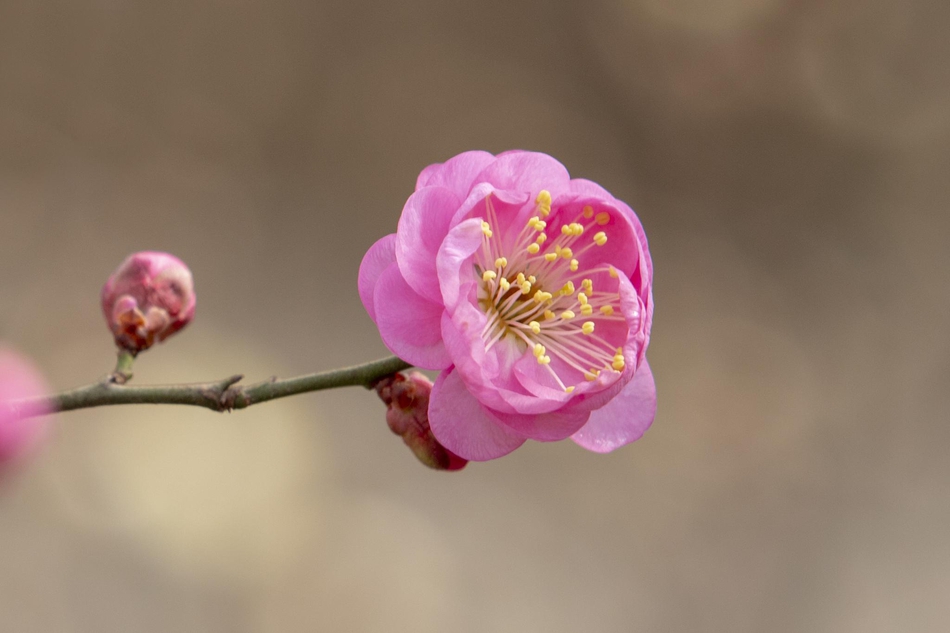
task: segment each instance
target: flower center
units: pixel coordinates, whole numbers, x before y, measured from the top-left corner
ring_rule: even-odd
[[[619,292],[615,290],[594,289],[593,277],[606,272],[614,280],[619,276],[613,266],[584,267],[585,253],[607,243],[606,226],[611,220],[609,211],[595,212],[591,206],[584,206],[570,222],[563,223],[557,231],[550,231],[546,220],[551,214],[552,199],[548,191],[542,189],[535,202],[537,212],[513,240],[496,235],[494,227],[501,227],[491,196],[486,198],[482,248],[476,254],[474,260],[475,272],[481,281],[478,295],[479,305],[489,318],[481,335],[487,351],[502,340],[515,342],[524,349],[531,348],[539,364],[547,368],[559,386],[569,393],[574,390],[576,379],[597,380],[602,371],[622,371],[624,359],[614,322],[626,323],[619,307]]]

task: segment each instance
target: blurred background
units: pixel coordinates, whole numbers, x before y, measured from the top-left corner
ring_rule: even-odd
[[[134,371],[140,383],[214,379],[240,371],[253,380],[335,367],[387,355],[355,292],[358,263],[370,244],[392,230],[420,169],[468,149],[535,149],[555,155],[576,176],[596,180],[637,210],[651,240],[657,308],[650,355],[660,394],[657,420],[643,440],[605,457],[570,444],[529,444],[504,459],[449,474],[425,470],[387,428],[376,395],[356,388],[287,399],[229,415],[160,406],[90,410],[58,416],[48,443],[33,462],[0,484],[0,628],[10,632],[581,631],[861,632],[944,631],[950,626],[950,388],[950,213],[950,5],[941,0],[660,0],[319,2],[296,0],[0,2],[0,338],[34,358],[59,390],[93,381],[111,370],[114,352],[98,308],[98,288],[132,250],[167,250],[188,261],[197,278],[198,318],[182,335],[142,356]]]

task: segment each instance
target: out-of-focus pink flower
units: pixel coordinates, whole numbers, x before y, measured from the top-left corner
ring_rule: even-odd
[[[6,463],[29,450],[44,433],[46,426],[46,419],[35,417],[50,412],[43,406],[12,405],[18,401],[44,396],[49,392],[42,375],[29,360],[8,349],[0,348],[0,465]]]
[[[386,421],[393,433],[400,436],[422,463],[434,469],[455,471],[465,467],[467,461],[442,446],[432,434],[428,420],[428,409],[433,383],[421,373],[412,372],[407,375],[398,373],[383,379],[376,383],[375,388],[379,396],[387,406]]]
[[[385,344],[402,359],[422,368],[442,370],[433,388],[428,413],[432,432],[442,445],[468,460],[488,460],[507,454],[528,439],[551,441],[569,438],[592,451],[607,452],[639,438],[653,421],[656,404],[653,376],[645,357],[653,314],[652,264],[643,227],[632,209],[589,180],[571,179],[563,165],[545,154],[513,150],[496,156],[476,150],[424,169],[402,212],[396,233],[381,238],[365,254],[359,273],[359,293]]]
[[[139,252],[129,256],[109,278],[102,289],[101,298],[103,313],[118,346],[134,354],[149,348],[156,342],[160,342],[183,328],[193,319],[196,302],[192,274],[183,262],[170,254],[158,252]]]

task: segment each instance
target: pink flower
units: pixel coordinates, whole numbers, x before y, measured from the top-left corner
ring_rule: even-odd
[[[158,252],[139,252],[129,256],[109,278],[102,289],[101,300],[104,316],[118,346],[135,354],[150,347],[156,342],[160,342],[183,328],[193,319],[196,302],[192,274],[183,262],[170,254]]]
[[[29,360],[10,350],[0,348],[0,466],[28,451],[44,433],[46,425],[45,419],[28,416],[42,415],[49,412],[44,408],[27,408],[21,405],[12,405],[19,400],[40,397],[48,393],[48,388],[40,373]]]
[[[428,420],[429,401],[433,383],[425,376],[418,372],[412,372],[407,375],[398,373],[380,380],[375,386],[378,395],[387,406],[386,419],[388,425],[394,434],[401,436],[406,444],[423,464],[437,470],[461,470],[468,461],[456,455],[440,444],[432,434]]]
[[[643,228],[632,210],[594,182],[572,178],[561,164],[548,155],[514,150],[496,156],[475,150],[423,169],[403,210],[396,233],[381,238],[365,254],[359,273],[359,295],[388,348],[404,360],[422,368],[441,370],[431,395],[428,414],[432,434],[448,449],[468,460],[488,460],[507,454],[528,439],[551,441],[569,438],[591,451],[607,452],[639,438],[653,421],[656,403],[653,377],[645,358],[653,312],[652,265]]]

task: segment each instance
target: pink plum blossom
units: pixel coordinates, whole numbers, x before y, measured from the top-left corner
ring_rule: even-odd
[[[565,167],[546,154],[512,150],[497,156],[473,150],[423,169],[404,208],[395,233],[378,240],[365,255],[359,272],[359,295],[388,348],[417,367],[441,371],[430,395],[428,419],[434,437],[449,450],[468,460],[489,460],[507,454],[528,440],[553,441],[569,438],[591,451],[607,452],[640,438],[653,421],[656,405],[654,379],[645,357],[653,314],[651,259],[642,225],[630,207],[590,180],[571,179]]]
[[[0,465],[6,464],[11,460],[28,451],[45,432],[46,419],[35,417],[49,412],[41,405],[27,406],[17,402],[22,400],[41,397],[49,392],[42,375],[28,359],[8,349],[0,348]]]
[[[102,310],[117,346],[135,354],[167,338],[184,327],[193,319],[196,302],[192,274],[183,262],[170,254],[158,252],[138,252],[129,256],[108,279],[102,290],[101,297]]]

